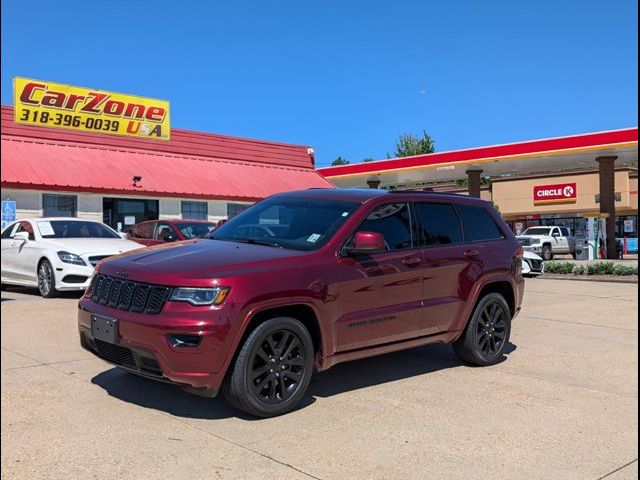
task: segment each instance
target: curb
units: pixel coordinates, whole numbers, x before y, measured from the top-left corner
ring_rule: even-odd
[[[594,282],[622,283],[629,284],[638,284],[638,276],[633,275],[627,276],[613,276],[591,275],[579,275],[569,274],[565,275],[559,274],[549,274],[545,273],[541,275],[533,278],[539,279],[579,281]]]

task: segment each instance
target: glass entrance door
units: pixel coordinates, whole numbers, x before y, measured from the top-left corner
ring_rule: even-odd
[[[119,231],[125,231],[133,225],[146,220],[154,220],[158,219],[159,205],[159,200],[120,198],[103,198],[103,222],[106,224]]]

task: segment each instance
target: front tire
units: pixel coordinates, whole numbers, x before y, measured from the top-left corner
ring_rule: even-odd
[[[293,409],[303,397],[309,385],[312,375],[314,350],[310,334],[301,322],[293,318],[280,317],[271,319],[261,324],[251,332],[243,344],[222,385],[222,392],[229,403],[237,409],[258,417],[270,417],[280,415]]]
[[[542,248],[542,253],[541,255],[544,261],[549,261],[553,259],[553,254],[552,249],[550,245],[544,245]]]
[[[38,280],[38,289],[41,296],[45,298],[52,298],[57,296],[59,292],[55,289],[55,276],[53,268],[50,262],[46,258],[39,263],[37,276]]]
[[[453,343],[454,350],[460,359],[468,363],[483,366],[496,364],[502,359],[505,349],[509,341],[511,324],[511,311],[504,297],[498,293],[490,293],[481,299],[474,311],[461,337]]]

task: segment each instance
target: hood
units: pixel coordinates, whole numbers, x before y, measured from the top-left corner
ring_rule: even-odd
[[[543,259],[538,255],[530,251],[526,250],[525,249],[523,256],[525,258],[533,260],[543,261]]]
[[[120,238],[60,238],[58,239],[43,239],[42,243],[60,251],[67,251],[79,255],[84,255],[99,254],[103,255],[110,254],[117,254],[130,251],[136,249],[142,248],[143,246],[132,241]]]
[[[304,252],[267,246],[206,239],[197,239],[187,241],[164,244],[115,256],[105,260],[100,269],[100,274],[124,276],[130,280],[168,285],[211,285],[211,279],[232,276],[237,276],[270,269],[274,270],[304,262],[309,254]]]

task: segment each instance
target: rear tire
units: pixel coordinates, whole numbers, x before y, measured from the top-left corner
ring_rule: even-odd
[[[465,362],[481,366],[486,366],[498,363],[502,358],[506,347],[509,341],[511,324],[511,312],[509,306],[503,296],[498,293],[490,293],[482,298],[477,305],[461,337],[453,343],[453,348],[458,357]]]
[[[544,261],[549,261],[553,259],[553,254],[552,249],[550,245],[544,245],[542,248],[542,252],[541,257],[542,257]]]
[[[312,375],[314,350],[311,336],[303,324],[294,318],[278,317],[269,320],[261,324],[252,331],[242,345],[233,364],[228,371],[222,386],[222,392],[227,401],[237,409],[258,417],[270,417],[280,415],[293,409],[303,397],[309,385]]]
[[[50,262],[46,258],[39,263],[37,275],[38,283],[38,289],[41,296],[45,298],[55,298],[59,293],[55,287],[55,274]]]

